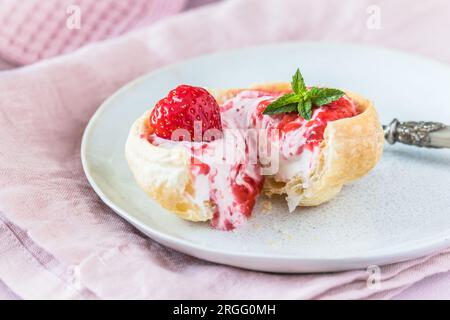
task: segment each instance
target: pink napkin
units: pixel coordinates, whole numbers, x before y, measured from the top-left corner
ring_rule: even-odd
[[[8,291],[3,296],[26,298],[153,298],[217,299],[226,298],[329,298],[389,298],[425,277],[450,270],[450,250],[411,261],[382,267],[380,286],[368,286],[369,272],[361,270],[329,274],[282,275],[248,271],[202,261],[163,247],[140,233],[105,206],[92,190],[83,174],[79,152],[82,133],[89,119],[103,100],[128,81],[163,65],[202,53],[243,46],[285,40],[341,40],[383,45],[423,54],[450,63],[450,45],[441,39],[449,39],[450,31],[447,27],[449,4],[446,0],[416,3],[405,0],[285,1],[234,0],[192,11],[160,21],[152,26],[106,42],[91,45],[71,54],[19,69],[0,73],[0,133],[1,137],[0,164],[0,287]],[[381,10],[380,28],[370,29],[366,23],[370,4]]]

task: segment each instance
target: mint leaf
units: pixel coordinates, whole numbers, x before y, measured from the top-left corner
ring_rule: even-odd
[[[292,78],[291,86],[294,93],[299,94],[304,91],[306,90],[305,82],[304,81],[303,77],[300,72],[299,68],[298,68]]]
[[[288,105],[292,104],[296,105],[300,99],[300,98],[297,94],[293,93],[289,93],[289,94],[284,95],[279,98],[273,102],[269,104],[263,112],[263,114],[273,114],[282,113],[283,111],[279,111],[277,110]],[[292,111],[284,111],[285,112],[290,112],[295,111],[295,107]],[[290,110],[292,108],[286,108],[286,110]]]
[[[271,115],[284,113],[288,113],[292,112],[297,111],[297,104],[295,103],[291,103],[272,110],[266,111],[268,109],[264,110],[263,114]]]
[[[310,100],[306,100],[308,101],[305,101],[304,107],[306,115],[307,116],[303,118],[306,120],[310,120],[312,116],[312,101]]]
[[[306,116],[304,106],[304,102],[305,101],[301,100],[298,102],[297,109],[298,113],[303,117],[305,117]]]
[[[309,99],[305,101],[300,100],[297,106],[297,110],[301,117],[305,119],[306,120],[310,120],[312,115],[312,103]]]
[[[337,89],[327,88],[320,88],[314,87],[309,91],[309,95],[314,105],[319,106],[325,105],[337,100],[342,97],[345,93],[342,91]]]

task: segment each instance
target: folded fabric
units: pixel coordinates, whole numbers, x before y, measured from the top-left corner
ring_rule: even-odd
[[[271,299],[290,298],[389,298],[427,276],[450,270],[450,250],[414,260],[382,267],[379,287],[367,285],[370,273],[364,270],[325,274],[282,275],[248,271],[202,261],[164,247],[143,235],[119,217],[97,197],[84,176],[80,160],[80,142],[83,131],[89,119],[101,103],[118,88],[138,76],[164,65],[206,52],[283,40],[341,40],[383,45],[427,55],[450,63],[450,45],[441,39],[449,39],[450,31],[447,27],[449,3],[445,0],[416,4],[406,0],[328,1],[285,0],[281,6],[280,1],[234,0],[192,11],[160,21],[151,26],[102,43],[93,44],[73,53],[19,69],[0,73],[0,133],[1,137],[0,166],[0,287],[9,288],[9,295],[25,298],[58,298],[77,299],[108,298],[182,299],[261,298]],[[367,7],[377,4],[381,11],[380,28],[374,30],[367,27]]]
[[[9,0],[0,0],[0,57],[19,64],[27,64],[74,50],[89,43],[118,36],[128,31],[151,23],[170,14],[181,11],[187,0],[129,0],[125,1],[119,0],[79,0],[75,1],[63,0],[29,0],[25,1]]]

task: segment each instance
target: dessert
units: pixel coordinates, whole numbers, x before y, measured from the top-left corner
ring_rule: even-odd
[[[126,145],[126,157],[130,168],[139,186],[163,207],[190,221],[210,221],[213,227],[223,230],[230,230],[243,224],[251,216],[257,197],[262,193],[268,196],[282,195],[286,197],[289,211],[294,211],[297,206],[316,206],[334,198],[344,185],[363,176],[373,168],[382,154],[383,134],[374,106],[371,102],[356,94],[328,88],[306,87],[298,69],[291,83],[278,83],[258,85],[243,89],[212,90],[184,85],[178,86],[156,104],[153,110],[149,110],[132,125]]]

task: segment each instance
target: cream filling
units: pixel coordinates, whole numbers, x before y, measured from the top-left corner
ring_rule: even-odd
[[[305,135],[307,130],[313,130],[314,126],[307,128],[303,125],[296,129],[283,134],[282,139],[276,139],[276,134],[270,135],[265,131],[261,131],[260,144],[270,144],[269,151],[259,153],[260,161],[265,164],[274,164],[273,168],[265,175],[272,176],[277,182],[288,182],[295,177],[300,177],[303,182],[303,187],[307,188],[309,184],[310,174],[314,169],[320,152],[320,146],[314,146],[311,151],[309,148],[304,148],[302,152],[298,155],[298,148],[304,146],[306,143]],[[243,91],[223,105],[229,108],[221,114],[226,121],[222,121],[228,125],[245,129],[250,129],[254,127],[264,130],[269,128],[273,129],[277,128],[280,122],[280,118],[265,116],[261,118],[257,118],[257,107],[263,101],[267,100],[271,101],[275,100],[278,96],[256,91]],[[316,108],[312,116],[312,120],[315,120],[322,108]],[[234,114],[238,114],[238,117],[233,117]],[[234,111],[239,109],[239,113]]]
[[[221,187],[217,192],[217,200],[220,206],[232,209],[233,195],[225,190],[230,190],[229,175],[236,163],[245,161],[250,156],[248,151],[243,151],[242,144],[243,137],[235,129],[245,132],[255,127],[255,115],[259,104],[266,100],[273,100],[278,96],[251,90],[240,93],[223,104],[221,108],[222,123],[225,134],[234,138],[225,139],[225,147],[222,141],[209,142],[199,159],[210,167],[210,172],[215,175]],[[275,143],[271,139],[272,152],[263,152],[258,155],[264,163],[278,162],[275,166],[275,170],[270,174],[276,181],[287,182],[296,177],[300,177],[303,182],[303,187],[308,188],[310,175],[313,170],[320,151],[318,146],[310,150],[305,148],[300,155],[296,154],[298,148],[305,144],[305,139],[304,135],[306,131],[304,126],[285,134],[281,140]],[[193,169],[195,194],[191,199],[198,205],[210,200],[211,182],[207,175],[200,174]],[[181,148],[191,154],[191,148],[201,149],[202,142],[183,141],[179,142],[168,140],[154,136],[153,144],[169,148]],[[275,128],[280,121],[271,117],[264,116],[263,119],[256,119],[256,131],[261,128]],[[260,139],[270,139],[265,136],[266,132],[261,132]],[[221,161],[223,156],[227,157],[226,162]],[[313,120],[318,112],[318,108],[313,115]],[[251,144],[256,144],[256,140],[252,140]],[[276,144],[279,148],[273,148]],[[256,176],[255,172],[251,175]]]

